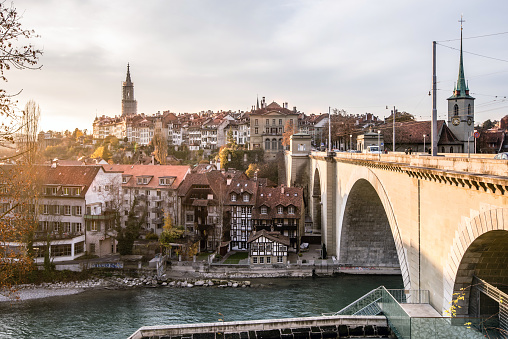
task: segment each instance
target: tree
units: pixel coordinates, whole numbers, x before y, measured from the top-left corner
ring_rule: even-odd
[[[282,142],[283,147],[284,146],[289,146],[290,144],[290,139],[292,135],[296,132],[296,129],[293,123],[292,124],[292,120],[288,120],[285,125],[284,130]]]
[[[19,145],[19,156],[15,157],[16,165],[8,165],[0,166],[0,175],[1,189],[4,194],[1,198],[0,217],[0,266],[0,288],[9,288],[18,283],[23,276],[33,268],[33,259],[34,253],[33,248],[34,234],[38,224],[38,199],[41,189],[40,177],[35,165],[38,160],[37,134],[40,111],[36,103],[31,100],[26,105],[21,118],[17,141]],[[14,243],[18,244],[17,248],[4,245],[8,243]]]
[[[493,128],[497,125],[498,121],[496,120],[492,121],[490,119],[486,120],[482,125],[482,128],[485,129],[489,129]]]
[[[128,255],[132,254],[134,242],[139,236],[140,231],[142,223],[146,216],[146,211],[142,212],[141,218],[136,215],[135,208],[138,202],[138,197],[134,197],[134,199],[129,212],[125,228],[120,225],[118,223],[116,227],[117,235],[117,242],[118,240],[117,248],[118,252],[122,255]]]
[[[166,252],[170,251],[172,245],[171,244],[181,237],[183,233],[183,230],[181,229],[174,228],[172,224],[172,220],[170,214],[166,211],[164,222],[163,231],[159,237],[159,241],[164,248],[165,246]]]
[[[166,165],[167,163],[168,149],[167,141],[160,130],[158,130],[154,135],[152,142],[154,148],[154,152],[155,158],[161,165]]]
[[[415,119],[415,117],[411,114],[407,112],[403,111],[403,112],[396,111],[395,120],[397,122],[403,122],[414,121]],[[385,119],[386,123],[391,123],[393,119],[393,110],[392,113],[390,116]]]

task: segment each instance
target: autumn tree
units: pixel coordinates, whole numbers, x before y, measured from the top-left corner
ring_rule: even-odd
[[[285,125],[284,130],[282,142],[282,145],[287,147],[288,146],[290,145],[290,140],[291,136],[297,132],[297,128],[294,125],[292,121],[293,120],[288,120]]]
[[[168,147],[167,141],[166,139],[160,131],[156,131],[154,135],[152,142],[154,148],[154,152],[155,158],[161,165],[167,165]]]
[[[170,251],[172,246],[171,244],[181,237],[183,233],[183,229],[173,227],[172,220],[170,215],[167,211],[165,214],[163,230],[159,237],[159,241],[166,250],[166,255]]]

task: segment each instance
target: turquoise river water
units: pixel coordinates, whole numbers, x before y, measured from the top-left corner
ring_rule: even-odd
[[[403,288],[400,276],[341,275],[332,277],[289,279],[284,278],[251,280],[256,287],[239,288],[196,287],[192,288],[143,288],[128,290],[93,290],[74,295],[8,303],[0,303],[0,338],[126,338],[142,326],[151,325],[209,322],[216,322],[221,317],[218,313],[222,313],[226,321],[317,316],[323,313],[337,311],[373,289],[382,285],[388,288]]]

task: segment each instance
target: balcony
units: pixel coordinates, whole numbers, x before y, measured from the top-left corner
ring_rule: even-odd
[[[71,239],[84,235],[84,232],[52,232],[44,231],[36,231],[34,234],[34,241],[47,241],[48,239],[48,234],[49,236],[49,240],[60,240]]]
[[[115,218],[116,214],[115,212],[106,212],[104,213],[99,215],[85,214],[84,217],[85,220],[111,220]]]

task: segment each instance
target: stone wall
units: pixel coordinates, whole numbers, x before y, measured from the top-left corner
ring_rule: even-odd
[[[129,338],[131,339],[207,339],[301,339],[373,337],[378,338],[395,338],[388,325],[385,317],[381,316],[333,316],[329,317],[317,317],[261,320],[234,322],[172,325],[162,326],[150,326],[142,327]]]

